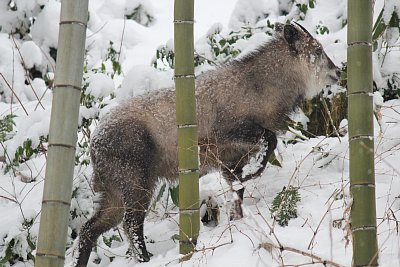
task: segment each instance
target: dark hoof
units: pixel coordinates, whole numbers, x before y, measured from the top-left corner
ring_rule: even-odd
[[[242,200],[240,199],[235,199],[234,202],[230,212],[230,220],[238,220],[243,218],[242,204]]]
[[[244,191],[244,187],[233,192],[233,204],[230,211],[230,219],[231,221],[234,220],[242,219],[243,218],[243,214],[242,207]]]
[[[135,248],[137,247],[132,248],[132,245],[127,252],[127,255],[134,256],[138,262],[149,262],[151,257],[153,256],[153,254],[144,249],[145,250],[141,249]]]
[[[220,212],[219,207],[216,201],[211,197],[209,197],[207,201],[203,201],[202,205],[205,205],[206,209],[204,216],[202,216],[201,221],[203,224],[203,225],[207,226],[214,227],[218,225],[220,216]]]
[[[202,221],[203,225],[213,227],[217,226],[219,222],[219,214],[220,212],[218,207],[212,209],[209,211],[208,209],[206,212],[202,218],[201,219],[201,223]]]
[[[154,254],[148,253],[148,255],[144,256],[145,255],[141,255],[139,256],[138,254],[138,262],[148,262],[150,261],[150,257],[154,256],[152,255]]]

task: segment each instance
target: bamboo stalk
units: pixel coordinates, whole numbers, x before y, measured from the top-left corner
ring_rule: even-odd
[[[353,243],[353,266],[377,266],[378,250],[376,231],[375,177],[374,160],[373,117],[372,94],[373,85],[372,74],[372,19],[373,7],[372,0],[349,0],[348,5],[348,84],[349,139],[350,149],[350,187],[353,200],[351,211],[351,220]]]
[[[88,0],[62,0],[61,7],[60,27],[58,44],[57,61],[50,126],[48,155],[43,196],[41,217],[36,255],[35,266],[42,267],[64,266],[67,233],[73,177],[79,110],[85,46],[86,26],[88,18]]]
[[[198,141],[195,90],[194,61],[194,39],[193,34],[194,12],[194,0],[175,0],[174,11],[174,38],[175,60],[176,111],[176,118],[178,130],[179,192],[180,222],[180,253],[189,256],[182,258],[185,260],[190,258],[190,252],[194,250],[196,244],[200,226],[199,209],[199,196],[198,181],[199,177],[198,164]]]

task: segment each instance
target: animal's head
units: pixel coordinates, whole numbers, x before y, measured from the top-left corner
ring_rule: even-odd
[[[335,84],[339,79],[340,75],[340,71],[339,69],[326,54],[321,44],[302,26],[294,22],[291,24],[286,24],[276,23],[275,28],[279,38],[282,38],[287,44],[291,54],[300,60],[303,74],[309,78],[305,98],[311,98],[318,94],[325,86]]]

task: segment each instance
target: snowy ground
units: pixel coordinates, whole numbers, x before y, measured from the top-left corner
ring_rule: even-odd
[[[329,261],[335,266],[351,266],[352,250],[351,235],[348,231],[350,198],[349,194],[348,135],[340,138],[317,137],[286,146],[280,139],[277,151],[281,159],[282,167],[268,166],[261,178],[247,182],[244,200],[244,219],[229,222],[229,211],[231,196],[219,173],[213,173],[201,178],[201,196],[206,197],[213,194],[221,208],[220,221],[217,227],[202,226],[196,252],[189,262],[179,263],[178,242],[171,237],[178,233],[178,211],[166,194],[149,213],[145,225],[148,249],[154,255],[149,263],[138,264],[131,258],[124,257],[128,247],[122,229],[105,234],[106,238],[121,234],[123,241],[113,241],[110,249],[100,237],[96,253],[92,253],[91,260],[102,259],[99,264],[91,262],[88,266],[286,266],[323,266],[323,261]],[[90,4],[91,16],[87,40],[88,56],[88,67],[96,67],[102,62],[109,40],[119,44],[122,38],[121,55],[122,75],[112,80],[105,77],[99,77],[101,89],[93,94],[104,94],[117,88],[117,97],[111,106],[124,99],[145,91],[169,86],[173,84],[171,71],[158,72],[149,66],[157,47],[170,41],[173,35],[173,0],[147,1],[156,19],[153,25],[146,27],[132,21],[126,21],[124,26],[123,13],[128,1],[91,0]],[[384,103],[381,109],[382,118],[380,124],[375,120],[376,183],[378,238],[380,252],[379,261],[381,266],[400,266],[400,238],[399,234],[400,202],[400,100],[392,100]],[[5,256],[5,247],[13,237],[16,241],[15,249],[26,259],[29,249],[26,240],[31,236],[35,241],[38,232],[46,157],[42,155],[21,164],[15,171],[0,175],[0,257]],[[221,23],[225,29],[236,28],[241,17],[251,20],[260,12],[270,12],[272,21],[284,21],[284,16],[277,15],[278,6],[291,1],[265,1],[201,0],[196,2],[195,23],[196,41],[202,38],[215,23]],[[39,107],[29,87],[22,84],[20,90],[26,114],[21,105],[0,102],[0,114],[5,115],[13,111],[17,116],[15,120],[17,130],[13,138],[4,143],[8,151],[13,151],[28,138],[36,141],[37,137],[48,133],[52,95],[46,92]],[[316,24],[324,24],[331,30],[331,34],[318,36],[326,51],[338,66],[346,60],[346,28],[341,28],[341,20],[346,12],[346,0],[317,1],[316,8],[309,11],[302,24],[309,29],[314,29]],[[56,1],[49,1],[42,26],[37,26],[32,34],[34,43],[26,44],[25,52],[21,47],[27,65],[45,65],[43,57],[30,56],[32,49],[51,47],[57,39],[57,27],[44,27],[58,24],[57,10],[60,4]],[[274,196],[289,184],[300,188],[301,201],[298,207],[298,218],[292,219],[286,227],[278,226],[271,217],[269,209]],[[385,73],[400,71],[400,53],[397,49],[381,67],[376,67],[374,77],[378,84]],[[89,180],[91,170],[90,166],[75,168],[74,186],[83,185],[82,181]],[[84,211],[92,202],[89,188],[78,191],[83,195],[79,203],[73,200],[73,205]],[[71,226],[81,225],[92,212],[90,207],[82,217],[71,221]],[[41,95],[46,91],[43,81],[37,79],[33,85]],[[72,266],[74,245],[67,250],[66,266]],[[0,51],[12,42],[2,34],[0,38]],[[33,266],[32,261],[16,261],[15,266]],[[244,44],[248,49],[255,46],[260,40],[255,39]],[[34,218],[33,227],[24,228],[23,222]],[[11,63],[13,58],[0,55],[0,60]],[[8,69],[0,61],[0,72],[7,74]],[[18,83],[18,75],[23,76],[23,70],[16,69],[16,87]],[[384,1],[377,1],[376,10],[381,10]],[[199,41],[197,49],[202,50],[203,43]],[[30,0],[25,3],[44,2],[37,0]],[[69,236],[69,245],[75,243]]]

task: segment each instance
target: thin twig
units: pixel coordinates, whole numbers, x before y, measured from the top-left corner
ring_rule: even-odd
[[[103,29],[107,24],[107,22],[105,22],[99,29],[88,36],[85,38],[88,39],[95,35]]]
[[[1,195],[0,194],[0,198],[3,198],[18,204],[18,202],[14,199],[12,199],[8,197]]]
[[[218,248],[223,247],[221,246],[231,245],[231,243],[230,242],[226,242],[215,246],[209,247],[204,247],[201,249],[196,249],[189,253],[180,257],[181,258],[175,259],[165,264],[165,266],[166,266],[177,261],[181,262],[180,261],[184,258],[187,258],[192,256],[194,253],[201,252],[206,252],[207,250],[211,250],[212,252],[212,253]]]
[[[121,39],[120,44],[119,51],[118,55],[117,62],[120,62],[120,57],[122,49],[122,46],[124,35],[126,23],[126,19],[124,16],[124,21],[123,26]]]
[[[3,79],[7,85],[8,87],[16,98],[17,100],[20,104],[24,111],[27,116],[28,114],[28,113],[21,101],[17,95],[14,90],[8,82],[4,75],[0,72],[0,75]]]
[[[48,54],[46,53],[45,52],[40,46],[38,46],[42,53],[45,57],[49,64],[51,68],[53,73],[55,73],[55,67],[51,59],[50,59]]]
[[[333,198],[333,199],[330,203],[326,211],[319,222],[317,227],[314,231],[313,229],[313,236],[309,243],[308,247],[306,248],[311,249],[313,243],[315,239],[319,229],[322,223],[326,216],[329,212],[330,211],[332,206],[335,201],[335,200],[337,197],[341,192],[341,190],[340,190],[338,191],[337,191],[329,197],[331,198],[329,199]]]
[[[41,101],[38,96],[32,85],[27,66],[26,65],[24,59],[18,46],[15,40],[13,35],[11,35],[13,42],[18,52],[21,59],[21,62],[23,67],[25,71],[26,80],[28,83],[39,103],[43,109],[44,111],[45,109],[43,105],[42,105]]]
[[[280,248],[282,245],[275,233],[274,231],[274,227],[269,224],[269,223],[264,216],[261,215],[261,212],[258,206],[259,205],[255,205],[258,213],[266,224],[270,231],[270,235],[271,233],[275,239],[275,240],[278,244]]]
[[[321,101],[325,110],[326,111],[330,122],[332,126],[335,133],[336,133],[337,137],[338,138],[340,143],[341,143],[340,136],[339,132],[338,132],[336,127],[334,123],[332,118],[331,113],[327,105],[326,101],[324,97],[321,97]]]
[[[15,72],[15,63],[14,48],[12,49],[13,53],[13,57],[12,70],[12,77],[11,84],[12,88],[14,88],[14,84]],[[13,114],[13,96],[15,95],[11,94],[10,105],[10,113]]]
[[[14,175],[15,178],[16,174],[13,164],[12,166],[12,161],[8,153],[6,148],[3,143],[4,142],[0,142],[0,144],[3,149],[6,159],[5,163],[7,162],[7,158],[10,163],[11,169]]]
[[[345,266],[334,262],[329,260],[326,260],[312,253],[311,253],[294,248],[285,246],[278,246],[272,243],[268,242],[263,242],[265,243],[260,244],[260,248],[263,248],[267,250],[267,251],[271,251],[273,249],[271,248],[278,249],[282,252],[287,251],[299,254],[308,257],[312,258],[314,260],[318,261],[318,263],[322,263],[324,266],[331,265],[329,266],[340,267],[345,267]]]

